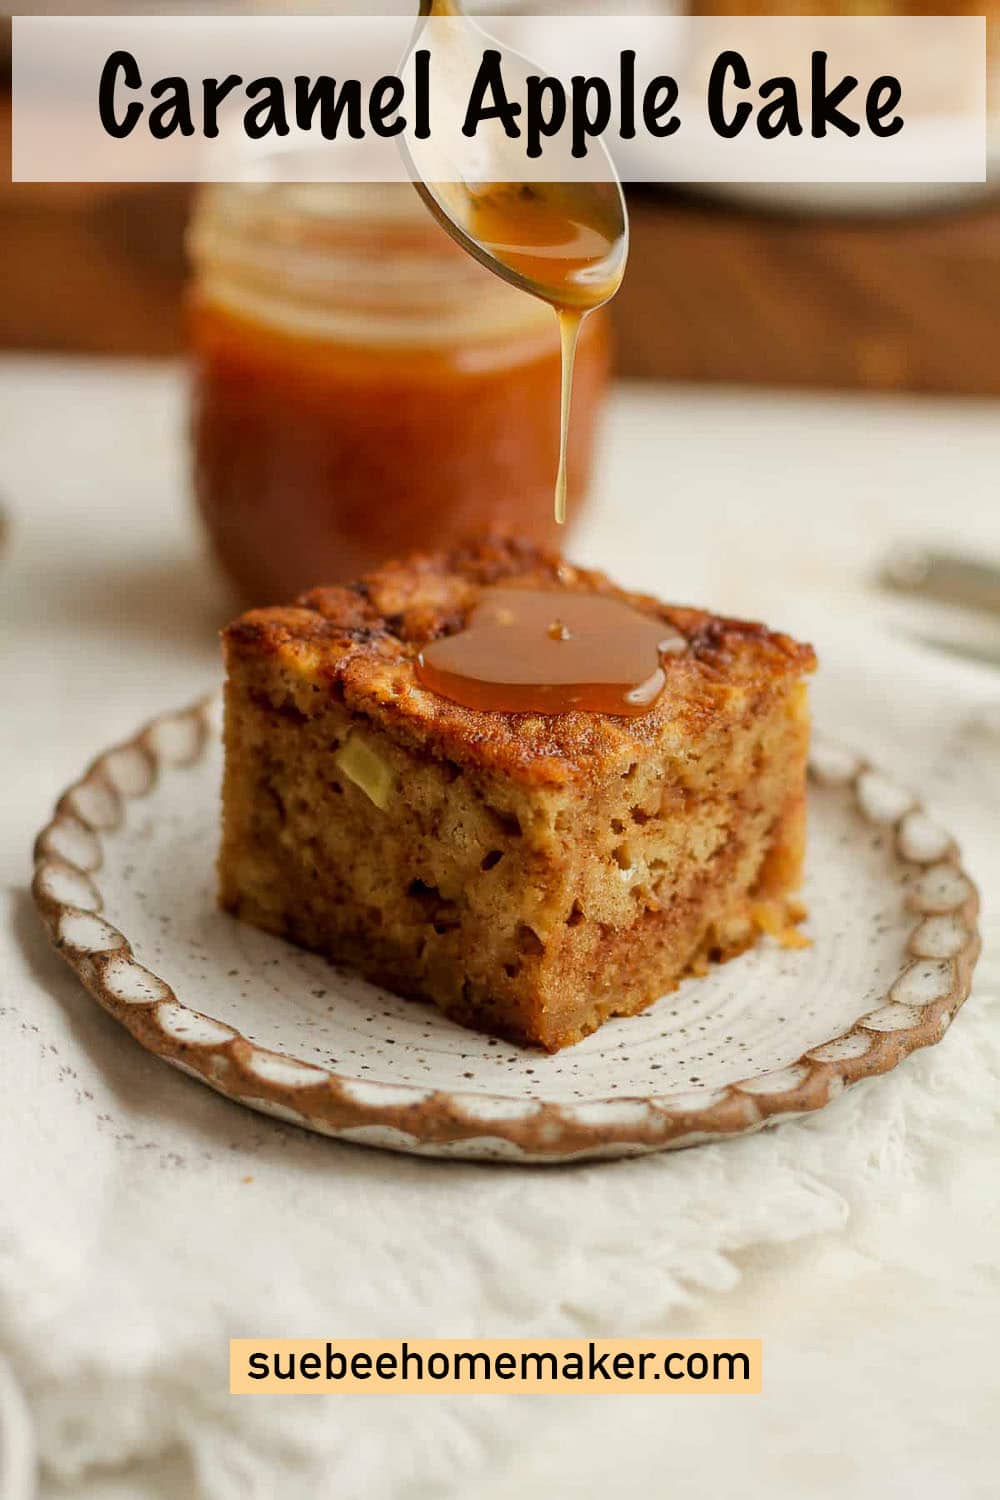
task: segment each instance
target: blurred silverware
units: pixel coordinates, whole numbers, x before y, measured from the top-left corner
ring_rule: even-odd
[[[996,667],[1000,665],[1000,566],[944,550],[909,546],[897,548],[886,558],[876,580],[880,588],[893,597],[888,623],[926,645],[959,657]]]
[[[982,561],[955,553],[916,547],[900,547],[888,556],[883,566],[879,581],[883,586],[914,597],[1000,615],[1000,565]]]
[[[37,1492],[36,1449],[34,1427],[25,1396],[9,1364],[0,1355],[0,1495],[5,1500],[33,1500]]]

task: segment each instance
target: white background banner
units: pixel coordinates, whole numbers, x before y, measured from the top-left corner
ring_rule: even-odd
[[[436,19],[417,32],[413,19],[397,16],[191,16],[17,17],[13,34],[13,176],[16,181],[406,180],[406,149],[421,132],[438,180],[565,180],[608,176],[600,135],[624,179],[659,182],[982,181],[985,177],[985,22],[978,17],[494,17],[480,23]]]

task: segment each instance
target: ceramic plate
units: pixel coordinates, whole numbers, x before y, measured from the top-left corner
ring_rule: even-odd
[[[319,1132],[366,1144],[433,1155],[540,1162],[631,1154],[716,1140],[824,1106],[856,1080],[891,1069],[913,1049],[939,1041],[967,993],[978,948],[976,894],[949,835],[930,820],[910,793],[845,749],[818,740],[813,752],[807,889],[812,947],[788,951],[768,942],[666,996],[639,1016],[613,1021],[576,1046],[551,1057],[461,1029],[428,1006],[400,999],[321,959],[235,921],[214,908],[214,866],[221,762],[216,701],[156,720],[132,740],[103,754],[63,797],[37,842],[34,895],[54,942],[93,996],[149,1050],[237,1102]]]

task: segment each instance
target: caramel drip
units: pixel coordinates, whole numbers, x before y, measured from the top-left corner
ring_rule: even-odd
[[[559,460],[554,493],[555,518],[560,525],[566,520],[566,463],[575,348],[583,318],[611,298],[621,284],[627,250],[627,235],[618,183],[582,182],[467,182],[448,204],[444,215],[464,233],[466,247],[494,269],[554,307],[559,320],[562,364]],[[421,13],[430,17],[463,17],[461,0],[422,0]]]
[[[619,287],[624,264],[625,237],[614,221],[615,200],[592,183],[494,184],[474,198],[469,228],[472,236],[495,261],[509,269],[538,296],[554,305],[559,324],[562,363],[559,462],[555,486],[555,516],[560,525],[566,521],[566,461],[575,351],[581,325],[588,312],[605,303]]]

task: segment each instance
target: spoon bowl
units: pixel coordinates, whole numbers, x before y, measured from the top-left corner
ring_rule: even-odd
[[[509,283],[565,311],[587,312],[605,303],[620,286],[628,253],[628,219],[622,188],[608,150],[601,139],[590,142],[596,161],[592,180],[575,180],[569,169],[580,166],[570,155],[568,143],[553,135],[546,146],[557,169],[564,160],[567,172],[565,181],[524,181],[525,160],[520,142],[511,140],[497,120],[482,122],[475,145],[457,159],[432,138],[458,140],[458,111],[482,58],[484,41],[500,53],[502,74],[509,88],[544,70],[512,49],[499,45],[466,16],[455,0],[421,0],[420,20],[446,20],[452,24],[435,34],[434,51],[443,128],[426,141],[404,136],[404,148],[414,185],[437,220],[463,249]]]

